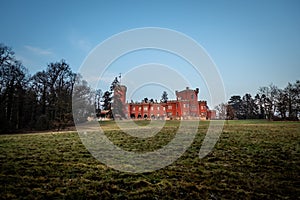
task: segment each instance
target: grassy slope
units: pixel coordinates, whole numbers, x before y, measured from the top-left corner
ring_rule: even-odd
[[[300,122],[237,121],[230,121],[225,124],[223,133],[213,152],[202,160],[198,159],[198,153],[209,122],[200,123],[199,133],[189,150],[178,160],[170,166],[151,173],[137,174],[124,173],[108,168],[92,157],[82,144],[76,133],[37,134],[17,135],[0,135],[0,161],[1,165],[0,180],[0,199],[39,199],[43,198],[92,199],[118,198],[127,199],[196,199],[218,199],[222,198],[235,199],[248,199],[252,198],[261,199],[297,199],[300,195],[299,185],[300,175]],[[173,137],[178,122],[172,121],[167,123],[165,128],[154,139],[138,140],[120,133],[112,122],[101,123],[103,128],[109,130],[107,136],[116,144],[127,150],[143,151],[156,149],[167,143]],[[148,122],[140,121],[138,125],[146,125]]]

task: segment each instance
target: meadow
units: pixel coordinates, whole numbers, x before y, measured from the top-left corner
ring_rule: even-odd
[[[195,140],[182,157],[172,164],[157,171],[137,174],[117,171],[108,167],[97,160],[87,151],[76,132],[57,132],[25,134],[0,135],[0,161],[1,165],[0,178],[0,199],[300,199],[300,122],[273,122],[262,120],[255,120],[241,121],[226,121],[221,137],[213,150],[209,155],[202,159],[197,156],[210,121],[201,122]],[[106,135],[117,145],[128,151],[152,151],[168,143],[174,136],[179,124],[177,121],[168,121],[159,134],[149,139],[139,139],[123,134],[113,122],[101,122],[101,127],[106,130]],[[141,128],[148,124],[147,120],[137,122]]]

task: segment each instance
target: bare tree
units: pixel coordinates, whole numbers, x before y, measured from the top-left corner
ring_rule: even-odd
[[[223,103],[220,104],[214,108],[217,110],[218,114],[218,118],[221,119],[226,119],[226,115],[227,111],[226,113],[227,108],[227,104]]]
[[[271,84],[267,87],[261,87],[259,88],[259,92],[261,95],[261,99],[263,103],[263,106],[265,110],[266,118],[270,120],[271,119],[273,119],[275,111],[276,111],[276,105],[277,97],[279,93],[279,91],[278,87],[273,84]]]
[[[286,100],[284,105],[287,107],[288,116],[290,119],[294,119],[298,118],[300,110],[300,82],[298,79],[294,84],[290,83],[288,83],[288,86],[284,89],[284,93],[286,97]]]
[[[26,91],[27,83],[28,82],[27,69],[22,65],[20,61],[16,60],[14,53],[12,49],[2,44],[0,44],[0,97],[0,106],[1,110],[0,117],[0,121],[1,129],[7,131],[15,130],[23,127],[25,123],[23,119],[23,109]]]

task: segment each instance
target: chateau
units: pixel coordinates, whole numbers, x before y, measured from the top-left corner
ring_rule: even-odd
[[[123,85],[120,85],[118,90],[115,90],[121,101],[123,105],[123,110],[125,114],[126,118],[137,119],[184,119],[202,119],[200,120],[214,119],[216,118],[216,114],[215,110],[209,110],[208,106],[206,101],[198,101],[198,96],[199,90],[197,87],[194,91],[188,87],[181,91],[175,91],[176,96],[176,100],[169,100],[165,102],[144,101],[136,103],[126,103],[126,95],[127,87]],[[105,114],[104,110],[101,114]]]

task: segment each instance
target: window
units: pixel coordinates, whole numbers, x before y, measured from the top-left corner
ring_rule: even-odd
[[[143,111],[148,111],[148,107],[146,106],[145,105],[143,109],[145,110]]]
[[[163,107],[164,112],[165,111],[165,107]]]
[[[195,111],[196,110],[197,110],[195,105],[191,105],[191,110]]]
[[[135,111],[135,107],[133,107],[132,110]]]
[[[169,105],[168,108],[169,110],[172,109],[172,105]]]
[[[157,107],[157,110],[160,110],[160,107]]]
[[[139,111],[141,111],[141,107],[139,107]]]
[[[152,105],[151,107],[151,111],[155,110],[154,109]]]
[[[191,99],[195,98],[194,97],[193,93],[191,96]]]

